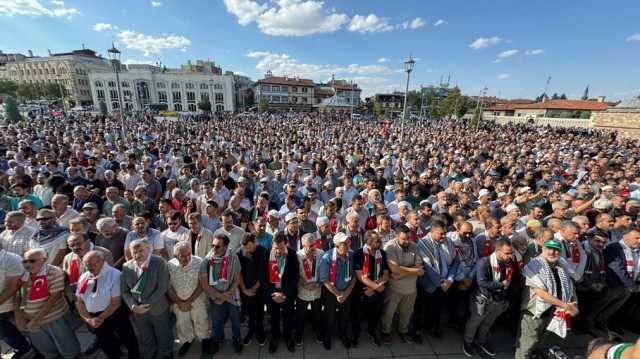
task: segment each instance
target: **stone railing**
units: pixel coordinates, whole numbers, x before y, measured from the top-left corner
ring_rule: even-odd
[[[554,118],[540,117],[535,118],[527,117],[503,116],[483,115],[483,120],[494,121],[499,124],[506,124],[510,123],[521,124],[533,123],[538,126],[545,126],[549,125],[553,127],[589,128],[593,127],[591,119]]]

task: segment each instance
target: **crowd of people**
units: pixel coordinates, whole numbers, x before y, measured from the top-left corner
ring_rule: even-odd
[[[398,122],[324,118],[314,114],[264,115],[227,116],[217,120],[159,121],[150,116],[43,119],[0,126],[0,216],[5,218],[0,236],[0,335],[20,359],[34,353],[45,358],[77,358],[82,356],[76,330],[84,325],[96,338],[84,354],[102,350],[108,358],[168,358],[174,356],[174,340],[179,341],[178,357],[187,354],[195,341],[201,342],[203,358],[217,354],[225,340],[225,326],[230,323],[232,348],[237,354],[254,341],[274,354],[282,343],[290,353],[303,344],[306,332],[329,351],[338,339],[347,349],[361,345],[389,345],[394,332],[402,342],[421,344],[427,335],[441,340],[444,322],[462,334],[461,353],[489,358],[497,355],[491,344],[492,328],[500,324],[515,334],[516,359],[540,356],[546,332],[565,337],[576,329],[597,337],[638,331],[640,280],[640,150],[636,142],[617,138],[609,133],[488,123],[472,128],[457,120],[409,121],[401,143]],[[615,346],[620,355],[629,347]]]

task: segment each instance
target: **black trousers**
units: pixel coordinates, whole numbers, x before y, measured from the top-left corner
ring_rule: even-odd
[[[126,308],[121,307],[110,316],[97,328],[89,328],[96,336],[98,344],[101,349],[109,359],[115,359],[120,358],[122,354],[120,349],[121,343],[127,349],[129,358],[140,358],[139,346],[130,321],[129,320]],[[102,312],[90,313],[93,318],[99,316]]]
[[[325,336],[324,338],[325,342],[331,342],[331,336],[336,320],[338,321],[338,332],[340,338],[350,338],[349,331],[349,322],[351,319],[351,309],[352,299],[350,295],[344,302],[339,303],[334,295],[325,288],[323,286],[322,291],[322,301],[324,306],[325,330]]]
[[[353,332],[353,336],[355,339],[359,338],[363,321],[367,320],[367,329],[369,334],[375,334],[380,319],[382,315],[382,311],[384,300],[384,293],[379,293],[377,292],[371,296],[367,296],[362,293],[359,295],[354,297],[352,308],[354,314],[353,319],[353,324],[352,328]]]
[[[256,335],[260,336],[264,336],[264,301],[263,292],[260,288],[253,297],[249,297],[241,293],[241,301],[243,313],[248,317],[248,322],[249,332]]]
[[[413,327],[414,333],[424,329],[430,329],[439,330],[441,326],[440,323],[441,313],[444,307],[445,298],[448,294],[448,292],[443,292],[439,286],[433,293],[428,293],[419,287],[414,308],[413,319]]]
[[[10,320],[10,312],[0,313],[0,340],[2,340],[11,347],[16,350],[22,352],[26,352],[29,350],[30,346],[29,342],[27,341],[25,337],[16,327]]]
[[[465,290],[459,289],[458,286],[459,282],[455,282],[449,290],[449,296],[447,301],[448,319],[451,324],[456,324],[464,327],[466,321],[469,317],[470,294],[472,287]]]
[[[312,326],[316,338],[322,338],[323,334],[322,311],[322,300],[319,298],[312,301],[305,301],[299,298],[296,298],[296,336],[302,337],[304,333],[304,329],[307,317],[309,316],[308,309],[309,304],[311,307],[311,314]]]
[[[293,338],[291,336],[293,328],[293,323],[295,314],[294,309],[294,298],[288,298],[282,303],[276,303],[269,297],[267,300],[267,307],[270,317],[270,324],[272,340],[278,340],[283,336],[288,340]],[[282,323],[282,332],[281,329],[281,321]]]

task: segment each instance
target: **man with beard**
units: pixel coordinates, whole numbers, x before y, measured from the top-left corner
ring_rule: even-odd
[[[67,246],[66,239],[70,232],[65,228],[58,225],[55,220],[55,213],[53,210],[45,209],[38,210],[37,219],[39,228],[32,238],[30,244],[30,248],[42,248],[46,254],[48,264],[56,266],[60,266],[67,251]]]
[[[268,250],[257,242],[257,235],[252,233],[246,233],[242,241],[242,246],[240,250],[237,254],[241,265],[241,279],[240,283],[242,311],[248,318],[248,324],[249,330],[243,340],[243,345],[249,345],[254,335],[261,347],[265,342],[265,338],[263,322],[264,314],[263,290],[259,280],[262,261]],[[260,218],[262,225],[264,228],[264,219]],[[269,249],[272,243],[269,242]]]
[[[309,233],[302,236],[302,249],[297,252],[300,269],[300,278],[298,284],[298,291],[296,301],[296,330],[295,339],[297,345],[302,345],[304,330],[308,308],[310,305],[311,309],[312,326],[317,341],[321,341],[324,335],[323,330],[322,319],[321,284],[319,280],[318,270],[321,259],[324,253],[323,249],[316,248],[317,241],[314,234]]]
[[[471,294],[476,279],[477,265],[479,258],[478,250],[473,240],[473,227],[468,221],[458,223],[456,231],[447,233],[447,238],[454,244],[456,254],[460,263],[455,277],[455,281],[452,286],[452,290],[449,304],[450,312],[454,317],[449,319],[451,323],[461,329],[464,327],[464,323],[468,316]]]

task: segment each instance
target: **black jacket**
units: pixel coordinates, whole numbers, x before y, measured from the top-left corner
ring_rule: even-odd
[[[477,290],[486,297],[498,302],[506,300],[511,291],[517,289],[521,280],[521,271],[518,264],[515,260],[511,260],[512,267],[514,271],[510,285],[505,289],[502,282],[497,282],[493,280],[493,272],[492,270],[489,256],[480,259],[478,263],[478,269],[476,273],[477,285]]]
[[[297,294],[297,290],[299,278],[299,267],[298,258],[296,252],[290,248],[287,248],[287,253],[285,271],[281,283],[281,288],[277,289],[269,280],[269,260],[271,249],[261,257],[260,274],[260,279],[261,286],[265,292],[265,296],[267,301],[271,299],[271,295],[276,292],[282,292],[287,298],[287,300],[294,300]]]

